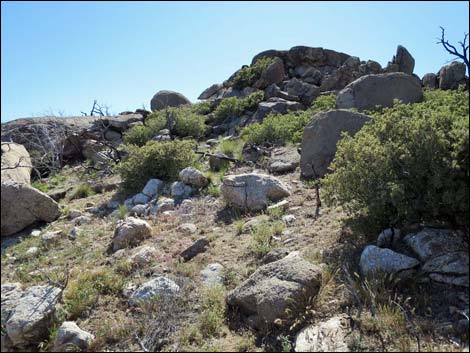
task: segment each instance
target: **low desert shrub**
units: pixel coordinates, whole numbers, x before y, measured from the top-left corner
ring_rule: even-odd
[[[128,156],[116,167],[117,172],[122,176],[124,190],[128,192],[136,192],[144,187],[148,180],[154,178],[165,180],[172,180],[177,178],[179,172],[186,167],[194,165],[195,161],[195,155],[193,150],[196,143],[193,140],[175,141],[162,142],[150,141],[141,147],[134,145],[130,145],[124,146]]]
[[[374,122],[367,124],[353,137],[346,136],[339,143],[335,159],[330,167],[333,173],[326,176],[323,181],[326,199],[331,203],[339,203],[352,212],[366,211],[371,220],[382,226],[387,226],[392,223],[419,222],[440,222],[468,226],[469,198],[469,99],[468,92],[434,90],[425,92],[424,102],[412,104],[397,104],[374,114]]]
[[[229,81],[228,85],[240,89],[251,86],[260,78],[262,73],[270,64],[274,62],[274,58],[259,58],[254,64],[250,66],[246,66],[239,70],[233,78]]]

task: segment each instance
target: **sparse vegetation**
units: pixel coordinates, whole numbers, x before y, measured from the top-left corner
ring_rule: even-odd
[[[263,100],[264,96],[263,91],[259,91],[249,95],[248,97],[243,98],[231,97],[223,99],[221,103],[217,107],[214,112],[216,122],[222,122],[228,118],[241,116],[245,110],[255,110],[258,104]]]
[[[89,183],[84,183],[75,187],[72,191],[70,195],[70,199],[74,199],[85,198],[91,196],[95,194],[95,192],[92,188]]]
[[[274,62],[274,58],[259,58],[254,64],[250,66],[246,66],[239,70],[237,73],[227,85],[234,86],[234,87],[240,89],[251,86],[260,78],[262,73],[270,64]]]

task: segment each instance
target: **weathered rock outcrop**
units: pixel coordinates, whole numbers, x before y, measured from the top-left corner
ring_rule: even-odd
[[[1,236],[7,236],[15,233],[39,221],[52,222],[60,216],[60,212],[59,205],[51,198],[46,194],[32,187],[28,184],[22,183],[17,183],[13,181],[1,182]]]
[[[1,142],[1,178],[2,182],[9,181],[14,181],[20,183],[30,184],[30,177],[32,168],[31,160],[28,151],[21,145],[14,143]]]
[[[266,208],[268,201],[277,201],[290,195],[288,188],[281,181],[274,177],[269,175],[253,173],[247,173],[249,174],[229,175],[225,176],[221,188],[221,193],[228,204],[247,210],[254,211],[258,211]]]
[[[356,113],[346,110],[329,110],[331,111],[320,112],[313,116],[311,122],[305,127],[302,140],[301,155],[300,164],[302,175],[306,177],[322,178],[328,171],[328,167],[332,161],[336,152],[337,143],[341,138],[341,133],[346,132],[352,136],[360,130],[365,123],[371,120],[369,116],[360,113]]]
[[[373,108],[377,105],[388,107],[393,105],[395,98],[404,103],[414,103],[422,101],[423,97],[421,82],[417,77],[398,72],[383,74],[364,76],[351,83],[338,93],[336,104],[337,109],[346,109],[355,108],[359,110],[364,110]]]
[[[156,93],[151,100],[150,105],[152,111],[164,109],[170,107],[176,107],[184,105],[189,105],[192,103],[185,96],[180,93],[166,90],[163,90]]]
[[[438,78],[439,88],[444,90],[449,89],[456,89],[459,84],[465,84],[465,79],[466,65],[461,62],[454,61],[454,62],[442,67],[437,74]]]
[[[298,254],[294,252],[282,259],[260,267],[244,282],[227,295],[227,303],[243,314],[249,326],[259,329],[269,327],[277,319],[284,319],[288,308],[297,308],[301,310],[304,303],[305,298],[314,297],[318,292],[320,288],[322,275],[320,268],[302,259]]]

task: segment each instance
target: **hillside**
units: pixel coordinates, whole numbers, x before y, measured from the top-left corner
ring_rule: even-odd
[[[469,189],[468,86],[465,64],[454,62],[421,78],[414,75],[414,57],[400,45],[387,67],[328,49],[304,47],[264,51],[222,83],[208,87],[194,104],[178,92],[159,91],[151,99],[151,111],[137,110],[109,116],[25,118],[2,124],[2,351],[468,351],[469,303],[468,193]]]

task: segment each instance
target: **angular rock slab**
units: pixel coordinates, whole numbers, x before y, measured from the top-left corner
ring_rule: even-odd
[[[258,211],[267,207],[268,201],[278,201],[290,195],[287,186],[278,179],[270,175],[253,173],[235,175],[228,175],[224,177],[221,187],[221,192],[225,200],[231,205],[244,209],[252,211]]]
[[[422,102],[423,95],[420,78],[399,72],[394,72],[385,74],[369,75],[363,76],[347,85],[344,89],[339,92],[336,102],[337,109],[349,109],[354,108],[360,110],[372,109],[377,105],[385,107],[389,107],[393,105],[393,101],[397,99],[403,103],[411,103]]]
[[[228,305],[237,309],[242,313],[251,327],[259,329],[269,327],[277,318],[281,319],[285,318],[285,311],[289,308],[302,307],[307,298],[315,296],[319,291],[321,284],[322,273],[320,268],[304,260],[295,252],[282,259],[260,267],[245,281],[226,296]]]
[[[2,292],[2,320],[3,318],[3,304],[9,307],[8,317],[5,323],[5,327],[7,335],[13,346],[20,348],[25,347],[31,344],[36,344],[46,337],[50,326],[54,318],[55,309],[61,290],[58,288],[48,285],[40,285],[31,287],[22,292],[17,293],[13,303],[7,300],[4,304]],[[10,294],[10,298],[14,299],[15,295]]]
[[[51,198],[46,194],[34,188],[27,184],[10,181],[1,182],[1,236],[7,236],[15,233],[39,221],[51,222],[57,219],[60,215],[60,211],[58,203]]]

